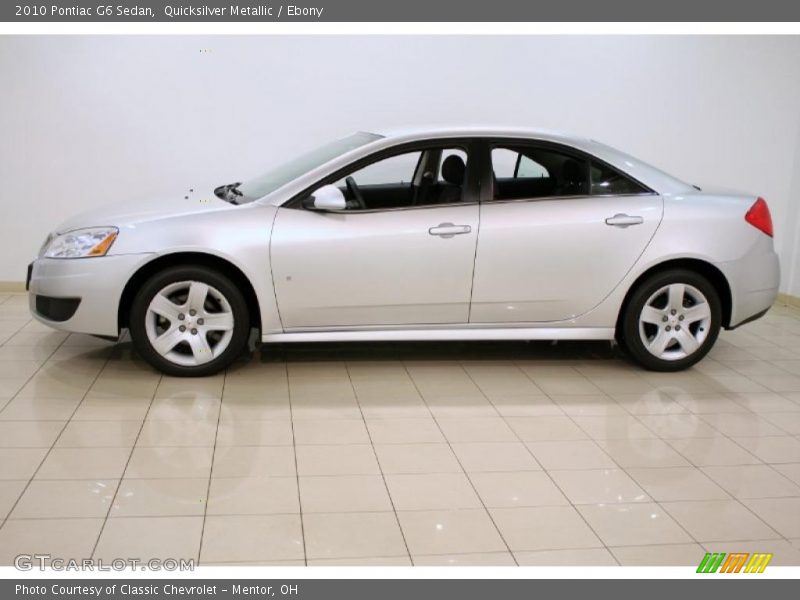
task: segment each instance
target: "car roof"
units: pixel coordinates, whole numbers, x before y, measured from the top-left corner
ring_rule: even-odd
[[[405,139],[409,138],[416,139],[428,137],[520,137],[564,142],[569,143],[591,141],[587,138],[551,130],[536,128],[504,125],[484,126],[455,125],[447,126],[433,126],[415,125],[374,131],[373,133],[389,139]]]

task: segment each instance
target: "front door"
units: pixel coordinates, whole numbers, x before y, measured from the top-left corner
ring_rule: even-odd
[[[343,173],[336,183],[349,202],[347,210],[324,212],[308,209],[297,203],[278,209],[271,240],[271,266],[280,315],[284,329],[311,328],[338,329],[365,326],[418,326],[468,323],[479,211],[475,193],[467,186],[466,149],[458,147],[424,148],[389,156],[349,173]]]

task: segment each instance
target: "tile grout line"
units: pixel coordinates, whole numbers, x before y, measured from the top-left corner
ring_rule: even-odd
[[[361,404],[358,397],[358,393],[353,382],[348,362],[344,360],[344,365],[353,394],[355,401],[358,406],[362,421],[369,440],[369,444],[379,470],[390,505],[408,557],[412,567],[414,563],[413,558],[411,554],[406,535],[401,523],[398,512],[391,494],[385,474],[376,450],[374,441],[366,420]]]
[[[765,416],[763,415],[772,413],[760,413],[750,409],[735,398],[729,398],[738,405],[743,407],[748,413],[753,415],[760,419],[764,420],[780,430],[784,431],[785,435],[777,436],[736,436],[740,438],[745,437],[753,437],[757,439],[761,439],[765,437],[794,437],[792,433],[785,430]],[[790,483],[798,485],[779,470],[775,468],[775,464],[787,464],[785,463],[772,463],[763,461],[731,436],[723,433],[723,436],[727,438],[731,442],[741,448],[746,452],[758,460],[765,466],[769,468],[775,473]],[[719,431],[716,427],[701,415],[696,415],[711,427]],[[790,402],[798,403],[784,397],[782,393],[772,391],[769,393],[774,393]],[[747,375],[741,374],[748,379],[751,378]],[[709,413],[712,414],[729,414],[727,413]],[[772,361],[764,361],[770,364],[772,364]],[[800,410],[798,411],[791,411],[800,414]],[[764,497],[755,499],[766,499]],[[729,413],[732,414],[742,414],[740,413]],[[775,411],[778,412],[787,412],[785,411]],[[736,392],[730,392],[731,395]],[[750,465],[741,465],[745,467]]]
[[[211,497],[211,489],[213,477],[213,472],[222,411],[222,406],[224,399],[224,393],[228,375],[228,370],[226,367],[223,377],[222,389],[220,391],[219,407],[217,413],[217,417],[215,429],[214,442],[212,449],[211,458],[203,512],[199,544],[197,552],[197,563],[201,564],[202,551],[205,533],[206,524],[208,517],[208,507]]]
[[[64,345],[71,334],[67,334],[62,341],[54,346],[53,349],[41,363],[13,395],[5,401],[0,409],[0,413],[15,399],[22,390],[49,361],[56,352]],[[9,342],[26,327],[30,324],[36,322],[29,318],[20,328],[16,330],[2,343],[0,343],[0,347],[4,347],[13,348],[13,345],[8,345]],[[39,362],[34,359],[32,362]]]
[[[308,556],[305,531],[304,515],[302,501],[298,463],[294,416],[294,409],[292,399],[291,383],[289,373],[289,363],[288,356],[284,355],[283,367],[283,371],[286,381],[286,387],[289,404],[290,418],[290,423],[292,435],[292,443],[295,471],[295,478],[297,489],[297,493],[299,516],[303,549],[303,561],[305,566],[308,566]]]
[[[654,435],[661,441],[674,450],[694,468],[707,477],[731,497],[727,500],[719,500],[723,502],[734,502],[743,508],[766,527],[781,537],[785,541],[789,540],[765,521],[735,495],[731,494],[702,471],[699,467],[694,465],[690,460],[674,447],[670,440],[683,439],[694,439],[692,438],[666,438],[640,418],[641,415],[633,415],[633,418]],[[694,542],[702,546],[702,543],[698,541],[678,519],[674,517],[665,504],[669,504],[671,501],[659,501],[653,498],[653,502],[657,504]],[[726,439],[740,447],[749,453],[747,449],[742,446],[729,436],[709,422],[700,415],[689,412],[682,416],[688,415],[698,420],[718,433],[720,437]],[[624,472],[636,483],[636,479],[624,468]],[[707,502],[710,500],[698,500],[698,502]],[[686,502],[677,500],[671,502]]]
[[[744,502],[741,500],[750,500],[771,499],[773,498],[761,498],[741,499],[732,494],[730,494],[733,500],[736,502],[751,514],[755,518],[775,533],[780,536],[781,539],[791,544],[791,538],[784,535],[771,525]],[[749,450],[740,444],[734,439],[721,432],[722,436],[745,451],[751,454]],[[794,483],[772,466],[772,464],[762,461],[762,465],[769,467],[772,471],[781,476],[788,481]],[[753,455],[756,459],[761,460],[758,456]],[[704,473],[708,477],[714,481],[711,477]],[[750,465],[741,465],[745,467]]]
[[[713,483],[722,489],[729,495],[729,499],[726,501],[733,501],[745,509],[764,525],[777,534],[785,541],[791,543],[788,538],[787,538],[781,534],[760,517],[748,506],[739,498],[728,492],[702,471],[699,466],[695,465],[674,446],[673,441],[680,439],[692,439],[690,438],[670,438],[664,437],[644,422],[640,417],[645,416],[653,416],[651,415],[639,415],[630,413],[630,416],[649,431],[654,434],[656,438],[666,444],[675,451],[695,469],[701,472],[705,476],[709,478]],[[684,416],[690,416],[699,420],[719,433],[719,437],[724,438],[740,447],[745,451],[752,455],[747,448],[746,449],[729,436],[720,430],[707,420],[703,418],[703,415],[699,415],[689,411],[686,413],[680,413]],[[667,509],[663,504],[670,502],[666,501],[659,501],[652,497],[648,494],[652,501],[656,504],[696,543],[702,546],[702,545]],[[596,440],[590,436],[588,432],[576,422],[573,420],[571,415],[565,413],[567,417],[593,441],[596,443]],[[638,482],[628,471],[628,469],[620,465],[620,469],[640,487],[641,487]],[[708,393],[721,393],[723,394],[732,393],[726,390],[722,392],[709,391]],[[742,405],[734,399],[730,398],[745,409],[748,408]],[[744,377],[753,381],[748,375],[740,374]],[[749,411],[752,415],[761,416],[753,411]],[[677,400],[668,393],[668,394],[672,400],[677,402]],[[698,374],[702,377],[707,377],[702,372]],[[675,415],[662,415],[661,416],[671,417]],[[785,436],[766,436],[769,437],[787,437]],[[707,500],[697,500],[697,502],[704,502]],[[769,463],[763,463],[770,467]],[[617,461],[612,458],[617,465]],[[609,398],[615,401],[613,397]],[[765,436],[756,436],[760,438]],[[754,454],[753,456],[757,459],[759,460]],[[703,394],[707,392],[699,392]],[[687,501],[679,501],[683,503]],[[523,370],[527,376],[528,374]],[[528,376],[532,381],[534,380]]]
[[[704,472],[701,467],[695,465],[675,447],[673,442],[678,439],[693,439],[691,438],[668,438],[661,435],[639,418],[639,415],[635,415],[638,421],[658,438],[676,451],[694,467],[697,469],[722,489],[730,495],[730,500],[736,503],[747,511],[755,518],[785,541],[791,543],[789,538],[785,536],[773,527],[762,518],[742,500],[748,500],[740,498],[726,490]],[[774,472],[793,484],[789,479],[772,466],[772,464],[762,460],[748,449],[738,442],[734,437],[727,434],[716,426],[706,418],[709,415],[697,414],[690,412],[688,414],[698,420],[718,433],[720,437],[732,443],[761,462],[763,466],[767,466]],[[762,420],[763,418],[760,413],[751,410],[735,398],[728,398],[748,411],[752,415]],[[747,374],[735,371],[741,376],[749,380],[758,385],[762,385]],[[784,431],[787,435],[773,436],[737,436],[740,437],[753,437],[760,439],[767,437],[786,437],[791,435]],[[726,390],[720,392],[726,396],[737,393]],[[667,509],[659,502],[660,507],[672,516]],[[782,397],[781,393],[770,390],[769,391]],[[700,377],[707,377],[701,371]],[[728,414],[726,413],[709,413],[712,414]],[[762,360],[756,356],[755,360]],[[741,413],[729,413],[732,414],[743,414]],[[771,361],[764,361],[767,362],[771,364]]]
[[[322,510],[309,512],[305,514],[314,515],[333,515],[366,513],[377,514],[391,512],[385,509],[361,509],[357,510]],[[47,517],[34,516],[36,517],[15,517],[7,520],[12,521],[26,521],[41,520],[48,521],[65,519],[76,520],[94,520],[100,518],[91,516],[59,517],[61,516]],[[133,514],[113,517],[114,520],[145,518],[192,518],[199,515],[180,514],[176,515],[168,514],[146,515]],[[450,508],[436,509],[426,508],[404,509],[398,512],[409,513],[429,512],[438,510],[454,512],[459,511],[475,511],[481,508]],[[254,514],[245,512],[241,513],[220,513],[220,516],[272,516],[276,515],[289,516],[296,516],[297,512],[274,512]],[[496,509],[509,508],[552,508],[565,507],[565,504],[524,505],[517,507],[492,507]],[[699,504],[709,500],[671,500],[660,502],[665,504],[676,503]],[[576,508],[603,505],[604,503],[589,502],[573,504]],[[636,545],[669,545],[681,542],[661,542],[663,543],[633,544]],[[645,505],[649,502],[622,502],[613,504]],[[50,481],[68,481],[72,482],[89,481],[95,481],[92,479],[79,479],[75,480],[46,480]],[[457,474],[451,471],[446,473],[422,473],[431,475],[446,474]],[[786,498],[797,499],[797,497],[779,497],[770,499],[781,499]],[[526,473],[537,473],[545,471],[529,471]],[[195,478],[195,480],[205,480],[205,478]],[[654,499],[653,501],[648,503],[657,503]],[[128,481],[139,481],[134,479]],[[289,479],[290,475],[284,478]]]
[[[137,448],[138,442],[147,420],[159,388],[164,377],[159,373],[158,379],[143,417],[126,462],[119,477],[118,482],[104,519],[92,550],[90,556],[95,557],[101,539],[104,532],[119,491],[123,484],[128,467]]]
[[[587,440],[591,441],[596,446],[605,454],[606,454],[613,463],[617,465],[618,470],[625,474],[638,487],[639,487],[652,503],[658,506],[664,513],[674,523],[686,534],[693,543],[700,545],[700,544],[690,532],[668,511],[663,507],[661,503],[652,496],[639,484],[638,480],[629,473],[628,469],[606,452],[604,448],[598,444],[598,440],[593,437],[586,428],[581,426],[570,414],[565,412],[567,417],[581,432],[587,436]],[[622,405],[609,395],[606,395],[609,399],[614,402],[624,410],[626,410],[626,418],[631,418],[656,436],[656,438],[665,443],[672,449],[672,445],[667,442],[667,440],[661,438],[657,433],[653,431],[642,421],[638,418],[639,416],[627,411],[623,405]],[[619,564],[621,564],[616,556],[607,545],[605,541],[584,518],[587,524],[603,543],[607,550]],[[574,504],[570,499],[570,503],[583,518],[583,515],[577,507],[582,506],[598,505],[597,503],[591,504]],[[618,503],[621,504],[639,504],[635,502],[630,502],[628,503]],[[533,379],[526,373],[525,374],[533,381]],[[684,460],[690,461],[681,455]],[[614,440],[605,440],[609,442]],[[651,546],[655,544],[647,544]]]
[[[758,412],[750,408],[734,396],[745,392],[720,391],[716,392],[699,392],[702,393],[717,394],[721,395],[741,408],[742,411],[697,413],[687,408],[675,397],[670,394],[673,393],[669,390],[664,392],[675,402],[681,405],[687,411],[682,415],[695,417],[713,429],[719,432],[720,436],[740,447],[744,451],[758,461],[761,465],[768,466],[772,464],[762,460],[751,451],[737,442],[733,437],[760,439],[782,437],[792,437],[793,434],[784,430],[779,434],[757,435],[746,435],[732,436],[724,433],[707,418],[711,416],[744,415],[766,421],[780,430],[780,426],[776,425],[764,415],[775,414]],[[674,442],[693,438],[662,438],[654,431],[657,436],[674,448]],[[648,416],[678,416],[669,414],[661,415],[653,415],[633,414],[637,417]],[[753,392],[757,393],[773,393],[784,399],[786,398],[780,393],[768,391],[769,392]],[[732,465],[701,465],[705,466],[734,466]],[[789,412],[797,412],[800,416],[800,409]],[[742,463],[742,467],[753,463]],[[738,374],[749,379],[748,375]],[[680,453],[680,449],[674,449]],[[786,411],[774,411],[778,412],[788,412]],[[693,392],[683,392],[691,394]]]
[[[575,426],[586,435],[588,439],[595,443],[618,467],[631,481],[644,492],[651,502],[660,508],[669,519],[683,531],[689,538],[694,543],[702,546],[694,536],[688,531],[684,525],[677,520],[662,504],[649,494],[629,472],[627,468],[621,464],[604,450],[597,442],[595,438],[591,436],[589,432],[576,421],[572,417],[572,415],[565,413],[568,418],[572,421]],[[672,448],[672,445],[662,438],[642,421],[637,415],[630,413],[628,416],[641,425],[648,431],[652,433],[658,439]],[[611,553],[615,560],[620,564],[619,560],[606,544],[606,542],[595,531],[595,533],[601,540],[609,553]],[[624,409],[622,405],[611,397],[608,398],[613,401]],[[570,501],[578,512],[583,518],[583,514],[578,510],[576,505]],[[681,457],[690,462],[682,454]],[[591,526],[587,520],[587,525]]]
[[[33,323],[39,324],[39,322],[29,316],[24,324],[14,331],[0,346],[5,346],[17,335],[21,333],[24,328]],[[58,344],[54,350],[54,352],[64,344],[71,334],[67,333],[63,340]],[[12,296],[8,296],[0,305],[4,304],[10,300]],[[52,355],[52,354],[42,363],[46,363]],[[53,333],[53,331],[49,331],[45,333]],[[57,333],[64,333],[60,331]]]
[[[20,501],[27,491],[31,483],[42,466],[47,459],[74,415],[82,403],[94,383],[104,369],[110,357],[109,356],[100,368],[81,399],[76,405],[69,418],[65,420],[61,429],[51,444],[47,449],[38,465],[33,471],[14,502],[0,523],[0,530],[2,530]],[[70,335],[67,335],[60,343],[56,345],[42,364],[26,381],[22,386],[3,407],[3,411],[12,400],[16,400],[18,395],[48,363],[52,357],[66,342]],[[5,341],[1,346],[5,346]]]
[[[769,463],[761,462],[757,464],[751,463],[714,464],[695,465],[700,467],[733,466],[760,466],[800,464],[800,459]],[[140,423],[138,419],[103,420],[79,419],[70,422],[85,424],[120,423]],[[148,448],[210,448],[213,444],[195,444],[166,444],[158,446],[142,446]],[[291,447],[290,443],[283,444],[225,444],[220,447],[254,448],[259,447]],[[66,419],[46,419],[42,420],[21,419],[0,421],[4,423],[59,423]],[[302,444],[300,445],[313,447],[334,445],[349,446],[361,446],[369,444],[362,442],[335,443],[324,443]],[[559,441],[563,442],[576,441],[626,441],[622,439],[611,438],[595,440],[591,438],[577,440],[532,440],[524,443]],[[715,439],[713,438],[633,438],[640,440],[656,440],[665,442],[695,439]],[[375,421],[424,419],[426,417],[388,417],[386,418],[369,418]],[[42,449],[50,446],[19,446],[11,445],[0,447],[2,449]],[[130,444],[104,444],[90,447],[95,448],[129,448]],[[288,421],[277,419],[253,419],[257,422],[272,423],[288,423]],[[481,445],[491,445],[499,442],[493,441],[472,441],[467,443]],[[435,445],[443,442],[425,441],[411,442],[420,445]],[[82,449],[88,446],[74,445],[62,445],[58,448]],[[377,445],[404,445],[409,442],[381,442]],[[479,419],[487,417],[439,417],[445,419]],[[176,423],[181,421],[176,419],[164,420],[158,419],[160,423]],[[674,467],[654,466],[648,467],[631,467],[636,468],[664,469]],[[350,417],[334,420],[349,421],[358,421],[359,419]],[[537,417],[505,417],[499,416],[494,418],[539,418]],[[303,421],[319,421],[322,419],[299,419]],[[771,436],[783,438],[795,438],[798,436]],[[564,468],[555,470],[585,470]],[[127,397],[133,399],[147,399],[140,397]],[[114,398],[101,398],[112,402]],[[696,466],[691,462],[689,466]],[[155,479],[160,477],[151,477]]]
[[[430,413],[432,418],[449,449],[461,469],[473,492],[480,502],[485,513],[489,519],[515,565],[520,566],[517,558],[495,520],[471,478],[457,454],[452,447],[452,444],[442,428],[436,415],[431,409],[429,404],[413,376],[408,369],[406,361],[402,361],[403,366],[406,373],[420,397]],[[456,361],[462,371],[464,371],[460,361]],[[467,374],[471,381],[471,377]]]
[[[542,469],[542,471],[563,496],[575,513],[577,513],[581,519],[600,542],[606,551],[619,566],[621,564],[614,553],[610,550],[605,541],[597,532],[578,509],[569,497],[554,479],[550,473],[539,461],[514,428],[507,422],[506,417],[501,414],[501,417],[504,423],[533,459]],[[466,368],[460,363],[461,368],[467,376],[480,391],[490,404],[495,405],[485,393]],[[514,366],[529,380],[539,389],[541,389],[536,383],[525,371],[515,364]],[[553,401],[548,393],[542,390],[546,397],[564,413],[564,415],[572,421],[572,419],[558,404]],[[573,424],[577,425],[573,420]]]

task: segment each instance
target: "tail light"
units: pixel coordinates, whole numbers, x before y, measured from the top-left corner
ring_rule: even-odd
[[[747,222],[767,235],[773,238],[773,226],[770,212],[767,203],[763,198],[759,197],[746,213],[745,218]]]

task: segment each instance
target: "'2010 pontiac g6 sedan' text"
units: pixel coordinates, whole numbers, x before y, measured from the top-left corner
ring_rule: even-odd
[[[464,128],[433,130],[405,130],[385,135],[358,133],[319,148],[251,180],[228,184],[191,198],[93,210],[62,224],[47,238],[28,273],[31,310],[37,319],[55,328],[114,338],[127,328],[138,351],[156,368],[173,375],[207,375],[221,370],[243,352],[254,329],[262,342],[412,340],[617,340],[633,359],[648,369],[673,372],[693,365],[711,349],[721,328],[732,328],[765,314],[777,295],[780,268],[773,247],[771,216],[765,200],[754,196],[701,190],[621,152],[592,140],[522,129]]]

